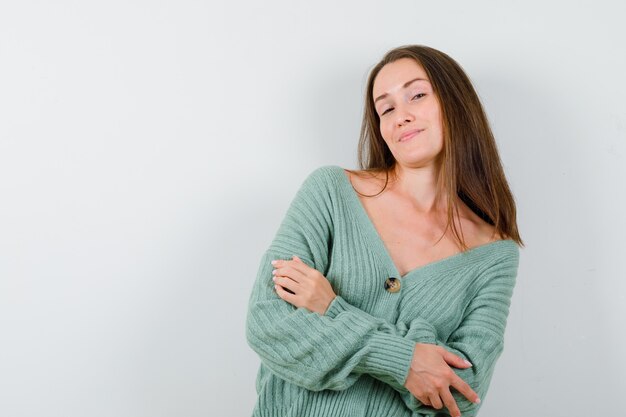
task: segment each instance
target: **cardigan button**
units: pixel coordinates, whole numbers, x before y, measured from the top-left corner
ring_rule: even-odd
[[[391,293],[395,293],[399,291],[400,291],[401,285],[401,284],[400,280],[394,277],[390,277],[385,281],[384,286],[385,290],[386,290]]]

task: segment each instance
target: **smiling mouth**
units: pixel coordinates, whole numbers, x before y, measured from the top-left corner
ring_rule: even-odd
[[[417,129],[419,130],[415,130],[408,132],[407,132],[404,134],[399,138],[399,142],[407,141],[408,140],[414,137],[423,131],[425,129]]]

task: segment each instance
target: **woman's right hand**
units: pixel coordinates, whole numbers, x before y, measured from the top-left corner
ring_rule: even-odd
[[[450,391],[450,386],[455,388],[472,402],[479,403],[480,399],[470,386],[453,371],[449,365],[459,368],[467,368],[472,366],[470,363],[446,350],[442,347],[434,344],[417,343],[413,355],[410,371],[404,386],[423,404],[439,409],[446,405],[452,417],[461,416],[460,411]]]

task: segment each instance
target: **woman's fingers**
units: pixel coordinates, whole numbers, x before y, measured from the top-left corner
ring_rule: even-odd
[[[472,366],[472,364],[464,359],[442,348],[444,353],[443,352],[443,357],[446,362],[450,365],[459,368],[467,368]]]
[[[282,299],[288,302],[293,305],[296,305],[297,300],[296,295],[291,293],[279,285],[274,285],[275,289],[278,296]]]
[[[455,388],[470,401],[476,403],[480,402],[478,396],[467,383],[456,374],[450,365],[465,368],[470,367],[463,359],[440,346],[430,344],[416,343],[414,354],[411,364],[411,371],[407,379],[407,387],[416,398],[422,398],[426,392],[433,396],[438,395],[453,416],[459,415],[460,411],[454,397],[451,393],[451,387]],[[431,397],[428,401],[437,401]]]
[[[272,261],[272,266],[277,269],[281,269],[290,268],[295,271],[299,272],[300,274],[305,275],[311,268],[306,264],[301,259],[294,255],[294,260],[285,260],[279,259]]]
[[[272,273],[275,276],[280,276],[292,278],[291,279],[296,282],[300,282],[305,275],[300,271],[293,267],[289,265],[288,266],[274,267],[277,268],[273,270]]]
[[[454,398],[448,389],[444,389],[441,393],[441,396],[446,407],[449,411],[451,416],[453,417],[457,417],[461,416],[461,414],[457,404]]]
[[[443,406],[443,404],[440,397],[437,393],[434,394],[429,396],[430,405],[436,409],[441,409]]]
[[[292,279],[288,277],[280,276],[276,276],[276,274],[273,278],[274,283],[277,285],[281,286],[282,288],[290,290],[293,293],[297,293],[297,291],[298,283]]]
[[[471,388],[466,382],[455,374],[450,386],[453,386],[460,392],[469,400],[476,403],[479,399],[478,395]],[[470,362],[465,360],[454,354],[444,349],[443,359],[450,365],[459,368],[468,368],[472,366]]]
[[[294,255],[293,260],[275,260],[270,263],[276,268],[272,271],[274,282],[288,292],[294,293],[295,297],[280,297],[297,307],[304,307],[323,316],[336,296],[328,279],[315,269],[308,266],[301,259]]]
[[[456,374],[451,383],[451,385],[455,388],[462,394],[470,401],[476,403],[480,403],[480,400],[478,394],[462,379]]]

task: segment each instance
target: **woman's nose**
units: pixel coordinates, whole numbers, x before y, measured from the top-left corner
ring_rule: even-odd
[[[414,117],[412,113],[404,109],[398,109],[397,114],[396,112],[397,118],[397,122],[398,126],[401,126],[414,120]]]

